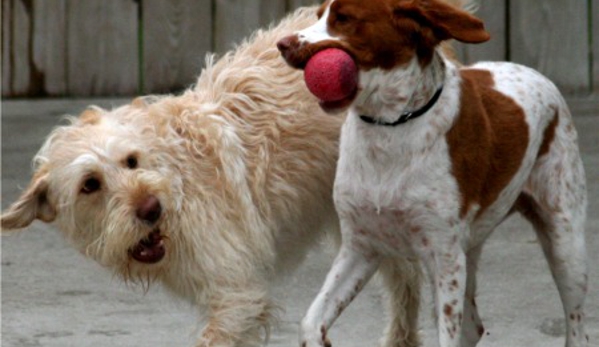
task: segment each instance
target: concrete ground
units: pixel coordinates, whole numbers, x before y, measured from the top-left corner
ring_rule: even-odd
[[[5,347],[126,346],[191,346],[198,330],[196,322],[198,314],[190,305],[170,298],[157,286],[145,294],[141,288],[129,288],[93,262],[85,259],[67,245],[56,230],[40,223],[36,223],[26,231],[9,237],[2,237],[2,330],[1,345]],[[517,216],[504,224],[490,239],[483,253],[479,274],[479,307],[487,331],[479,347],[564,347],[564,329],[561,305],[546,264],[531,228]],[[2,206],[7,207],[25,186],[31,174],[30,160],[50,130],[63,114],[76,114],[89,104],[97,104],[105,107],[122,104],[124,100],[61,100],[55,101],[3,101],[2,107]],[[587,329],[593,346],[599,346],[599,168],[599,109],[588,108],[577,115],[576,121],[581,137],[580,143],[587,172],[590,197],[588,228],[588,247],[590,259],[590,291],[587,302]],[[285,309],[278,327],[273,331],[270,346],[297,346],[298,323],[321,284],[334,254],[322,248],[313,251],[299,271],[276,285],[276,294]],[[371,283],[343,315],[330,332],[333,345],[339,347],[375,346],[385,322],[380,294],[375,283]],[[436,338],[431,317],[430,291],[426,287],[423,292],[422,334],[425,346],[434,346]]]

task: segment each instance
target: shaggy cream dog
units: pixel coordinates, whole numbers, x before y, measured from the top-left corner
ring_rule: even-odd
[[[291,15],[276,27],[260,32],[215,63],[210,59],[195,86],[179,96],[147,97],[110,111],[93,107],[52,132],[34,160],[35,171],[29,186],[1,218],[3,232],[26,227],[36,219],[54,223],[79,251],[115,272],[125,280],[147,285],[158,280],[174,294],[191,301],[208,316],[208,323],[198,339],[197,346],[252,346],[260,344],[267,337],[275,306],[269,292],[273,277],[294,267],[325,231],[335,235],[338,222],[332,200],[332,187],[335,174],[340,128],[345,116],[326,116],[305,87],[301,73],[288,67],[280,56],[275,44],[280,38],[316,22],[315,9],[302,9]],[[419,270],[410,263],[383,267],[390,293],[391,324],[385,341],[386,347],[415,344],[418,297]]]

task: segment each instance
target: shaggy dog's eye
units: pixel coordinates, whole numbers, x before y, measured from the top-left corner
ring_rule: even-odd
[[[131,155],[126,158],[125,163],[128,169],[136,169],[138,166],[138,160],[136,156],[135,155]]]
[[[92,177],[85,179],[81,189],[81,193],[87,194],[91,194],[101,189],[101,183],[99,179]]]

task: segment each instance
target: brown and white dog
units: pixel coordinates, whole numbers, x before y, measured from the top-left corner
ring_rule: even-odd
[[[532,223],[549,264],[563,303],[567,329],[566,347],[580,347],[589,345],[583,326],[583,309],[587,287],[587,269],[584,230],[586,203],[585,176],[577,144],[577,136],[568,107],[554,84],[534,70],[511,63],[481,63],[461,68],[447,58],[439,47],[441,42],[451,39],[469,43],[480,43],[489,39],[482,22],[468,13],[436,0],[370,0],[367,6],[360,0],[328,0],[320,7],[316,24],[281,40],[278,45],[288,64],[301,69],[313,54],[325,48],[341,48],[352,56],[359,68],[359,90],[357,94],[334,104],[320,103],[325,110],[349,108],[349,114],[342,129],[339,160],[334,188],[334,202],[341,220],[342,246],[322,288],[302,322],[301,345],[307,347],[328,346],[327,332],[337,317],[358,293],[383,261],[399,257],[418,259],[425,265],[433,285],[439,342],[442,347],[475,346],[484,332],[475,302],[477,264],[483,243],[493,230],[513,212],[518,211]],[[398,340],[393,346],[407,346]]]

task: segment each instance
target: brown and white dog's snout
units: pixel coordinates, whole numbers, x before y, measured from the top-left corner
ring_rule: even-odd
[[[292,34],[282,39],[277,42],[277,47],[281,53],[286,62],[292,67],[298,69],[304,69],[307,62],[316,52],[308,45],[302,44],[299,38],[298,34]]]
[[[299,41],[297,35],[293,34],[285,37],[277,42],[277,47],[286,59],[288,54],[299,47]]]

